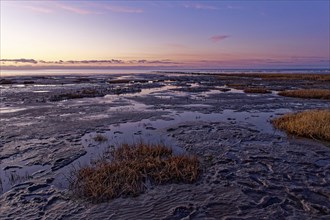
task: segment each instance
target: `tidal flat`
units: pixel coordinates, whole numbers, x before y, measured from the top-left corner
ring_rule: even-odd
[[[271,120],[284,114],[317,109],[330,109],[330,100],[281,96],[280,91],[307,89],[330,90],[330,75],[297,75],[255,74],[203,74],[158,72],[146,74],[120,74],[81,76],[77,75],[2,77],[0,81],[0,219],[200,219],[330,219],[330,142],[289,135],[273,127]],[[171,148],[175,154],[196,154],[203,170],[196,182],[188,184],[172,183],[148,187],[143,194],[134,197],[122,196],[100,204],[74,197],[69,189],[69,179],[72,171],[84,167],[101,158],[108,150],[121,144],[137,143],[142,141],[149,144],[163,144]]]

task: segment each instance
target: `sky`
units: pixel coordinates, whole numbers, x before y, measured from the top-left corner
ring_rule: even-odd
[[[1,31],[0,46],[1,69],[40,68],[73,68],[142,67],[197,68],[223,69],[230,68],[330,68],[330,0],[315,0],[305,1],[301,0],[253,1],[136,1],[30,1],[0,0],[1,14]]]

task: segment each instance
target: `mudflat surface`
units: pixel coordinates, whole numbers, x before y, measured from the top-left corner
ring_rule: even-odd
[[[283,97],[277,95],[278,91],[287,89],[308,88],[330,88],[330,81],[267,79],[249,77],[224,75],[216,76],[185,74],[170,74],[158,73],[151,74],[87,76],[7,77],[6,82],[1,84],[0,107],[0,219],[206,219],[282,219],[286,218],[299,219],[330,219],[330,150],[329,143],[289,136],[273,128],[269,120],[285,113],[311,109],[330,109],[329,100],[306,99]],[[149,143],[163,143],[173,148],[176,154],[196,154],[201,162],[203,173],[195,184],[173,184],[151,187],[146,193],[134,198],[118,198],[106,203],[95,204],[79,199],[73,198],[68,189],[68,178],[72,170],[87,165],[93,160],[100,158],[109,146],[115,146],[121,143],[137,142],[142,140]],[[262,94],[248,94],[243,92],[245,86],[267,88],[272,93]],[[93,140],[99,133],[108,139],[102,143]]]

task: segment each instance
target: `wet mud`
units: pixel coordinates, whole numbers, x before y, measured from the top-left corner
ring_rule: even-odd
[[[330,215],[330,152],[329,143],[290,136],[273,128],[269,120],[285,113],[307,109],[330,108],[330,103],[325,100],[291,98],[278,96],[276,92],[289,88],[290,84],[280,81],[238,77],[224,77],[184,74],[159,74],[148,74],[99,76],[9,77],[6,82],[1,84],[0,109],[1,117],[0,138],[0,219],[197,219],[328,219]],[[176,154],[196,154],[201,162],[203,172],[195,184],[171,184],[149,188],[146,193],[134,198],[118,198],[106,203],[94,204],[72,196],[68,190],[68,179],[72,170],[87,165],[92,161],[102,157],[109,147],[139,141],[151,143],[163,143],[173,148]],[[247,94],[232,84],[241,84],[253,86],[263,86],[273,92],[266,94]],[[291,87],[300,88],[328,87],[330,82],[317,82],[295,81]],[[104,141],[96,141],[96,135],[104,136]]]

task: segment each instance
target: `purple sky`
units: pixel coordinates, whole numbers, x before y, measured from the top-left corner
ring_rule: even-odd
[[[297,0],[274,1],[140,1],[1,1],[1,68],[9,68],[9,66],[48,67],[82,66],[80,67],[105,66],[119,67],[128,66],[162,66],[196,68],[330,68],[330,1],[326,0],[301,1]]]

